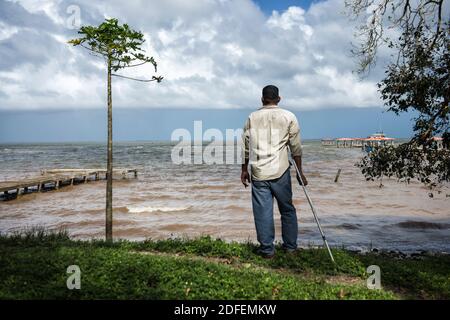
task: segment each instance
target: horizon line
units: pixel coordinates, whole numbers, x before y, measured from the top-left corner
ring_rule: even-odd
[[[72,144],[83,143],[102,144],[107,142],[105,138],[105,140],[81,140],[75,141],[77,140],[59,141],[0,141],[0,145],[28,144]],[[113,144],[116,143],[132,143],[161,142],[165,142],[177,143],[181,141],[177,140],[172,140],[150,139],[142,140],[136,139],[138,140],[113,140]],[[325,138],[331,138],[329,137],[323,137],[319,138],[307,138],[301,140],[303,141],[320,141]],[[224,140],[202,140],[202,142],[209,142],[211,143],[217,141],[227,142]],[[394,139],[400,140],[404,140],[411,139],[411,137],[397,137]],[[195,142],[193,139],[191,142]],[[355,138],[354,136],[350,138]],[[336,139],[335,137],[331,139]]]

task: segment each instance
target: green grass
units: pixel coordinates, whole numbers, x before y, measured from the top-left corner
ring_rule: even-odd
[[[397,259],[376,254],[361,255],[338,249],[333,250],[337,264],[332,265],[325,251],[321,249],[306,249],[290,255],[278,250],[275,259],[264,260],[256,254],[256,246],[252,244],[230,243],[205,237],[194,239],[183,239],[135,242],[121,241],[110,243],[99,241],[73,241],[65,232],[53,233],[38,228],[27,232],[6,236],[0,236],[0,299],[7,299],[394,299],[411,298],[450,299],[450,256],[426,256],[419,259]],[[365,287],[366,267],[372,264],[380,265],[383,290],[370,290]],[[66,270],[69,265],[78,265],[81,270],[81,290],[68,290],[66,286],[67,275]]]

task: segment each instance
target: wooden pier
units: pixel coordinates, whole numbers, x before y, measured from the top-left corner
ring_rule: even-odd
[[[321,141],[322,146],[328,147],[329,146],[334,146],[338,148],[360,148],[364,150],[368,147],[372,148],[384,145],[394,145],[395,138],[386,137],[383,132],[378,132],[373,134],[366,138],[354,138],[344,137],[333,139],[335,138],[323,138]]]
[[[0,182],[0,194],[4,194],[3,199],[8,199],[15,198],[19,195],[29,193],[33,191],[37,192],[49,190],[56,190],[63,186],[72,185],[83,183],[90,181],[102,180],[107,178],[107,169],[52,169],[50,170],[42,170],[41,175],[33,178],[28,178],[16,181],[6,181]],[[113,176],[120,176],[124,179],[128,177],[131,173],[134,178],[137,178],[137,169],[118,168],[113,170]]]

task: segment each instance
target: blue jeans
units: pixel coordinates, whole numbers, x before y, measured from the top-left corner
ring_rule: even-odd
[[[273,199],[276,198],[281,217],[283,247],[288,250],[295,250],[297,246],[298,224],[297,219],[296,210],[292,202],[292,189],[290,171],[288,168],[285,173],[277,179],[264,181],[252,180],[252,201],[253,211],[257,235],[257,239],[260,244],[259,252],[270,255],[274,253],[274,245],[275,233],[273,211]]]

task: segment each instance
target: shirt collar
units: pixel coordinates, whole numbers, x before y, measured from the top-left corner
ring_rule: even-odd
[[[276,108],[279,106],[277,105],[273,105],[275,104],[271,105],[265,105],[260,108],[261,109],[267,109]]]

